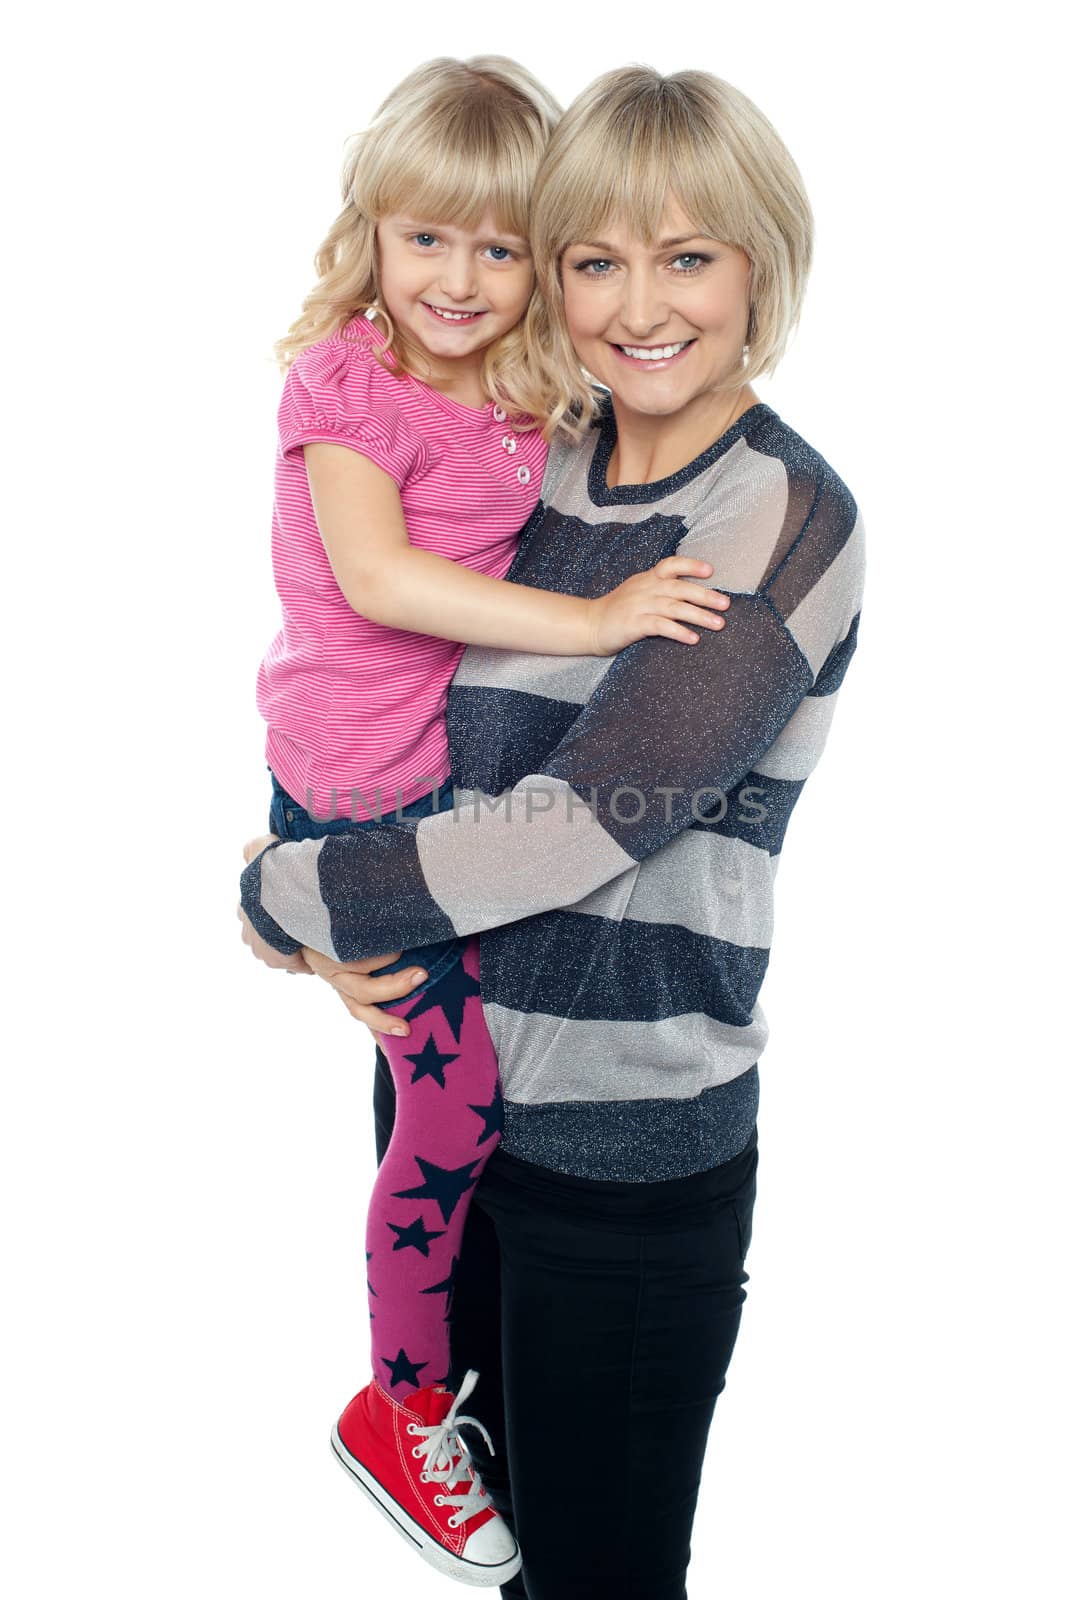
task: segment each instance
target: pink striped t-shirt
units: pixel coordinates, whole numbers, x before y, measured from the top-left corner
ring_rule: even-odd
[[[449,772],[445,717],[446,694],[465,644],[378,624],[352,611],[336,582],[317,527],[303,457],[303,444],[318,440],[346,445],[365,455],[396,479],[411,543],[499,579],[512,565],[519,531],[537,504],[548,447],[538,431],[513,432],[502,408],[466,408],[414,378],[385,371],[371,351],[384,335],[362,314],[333,335],[302,351],[288,371],[279,408],[272,547],[275,582],[282,607],[282,626],[259,668],[256,699],[267,726],[266,759],[287,793],[316,814],[369,819],[377,808],[386,813],[431,791]]]

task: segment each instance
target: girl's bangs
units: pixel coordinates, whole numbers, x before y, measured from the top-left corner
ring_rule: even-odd
[[[528,235],[531,192],[534,172],[524,172],[520,153],[511,151],[463,151],[454,147],[417,148],[420,141],[406,146],[401,160],[389,163],[387,174],[366,199],[372,215],[408,214],[421,220],[435,221],[472,231],[489,212],[500,230],[524,238]]]

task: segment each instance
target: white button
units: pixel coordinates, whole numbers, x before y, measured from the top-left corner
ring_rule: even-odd
[[[492,414],[494,419],[498,422],[503,422],[507,419],[507,415],[506,411],[498,405],[494,405]]]
[[[517,446],[517,439],[509,435],[504,435],[501,440],[502,446],[507,452],[513,454]]]
[[[518,481],[525,486],[531,479],[530,469],[524,464],[518,467],[516,474]]]

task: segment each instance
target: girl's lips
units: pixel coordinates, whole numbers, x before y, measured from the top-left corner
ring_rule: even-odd
[[[448,317],[441,314],[439,310],[428,302],[419,302],[438,322],[454,327],[470,326],[486,314],[482,311],[470,314],[463,314],[459,317]]]
[[[692,347],[695,340],[691,340],[684,344],[683,348],[673,356],[657,360],[629,356],[620,345],[611,344],[611,348],[618,359],[630,367],[643,370],[658,371],[673,365],[682,360]]]

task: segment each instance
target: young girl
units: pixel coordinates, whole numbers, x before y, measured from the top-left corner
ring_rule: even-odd
[[[552,420],[521,359],[522,325],[534,284],[526,230],[533,180],[559,107],[533,78],[509,59],[481,56],[466,63],[437,59],[414,72],[389,96],[345,164],[342,211],[315,260],[320,281],[278,352],[288,371],[280,407],[272,556],[284,623],[260,668],[257,701],[268,726],[272,835],[318,853],[330,833],[374,829],[384,873],[394,851],[398,883],[414,832],[377,826],[455,806],[447,760],[446,693],[466,643],[543,653],[545,699],[526,696],[528,718],[549,714],[552,657],[606,657],[650,633],[697,643],[684,621],[720,627],[726,598],[680,577],[709,575],[708,563],[673,557],[592,600],[505,583],[522,528],[536,508]],[[477,940],[452,939],[413,949],[376,975],[421,963],[412,993],[389,1008],[398,1019],[385,1047],[398,1096],[395,1130],[372,1194],[366,1239],[373,1378],[347,1407],[333,1432],[334,1451],[351,1475],[433,1566],[467,1583],[498,1586],[521,1566],[517,1545],[483,1488],[455,1428],[476,1373],[449,1394],[448,1315],[461,1232],[473,1189],[501,1134],[502,1106],[495,1054],[480,1001]],[[268,889],[269,859],[259,855],[245,878]]]

